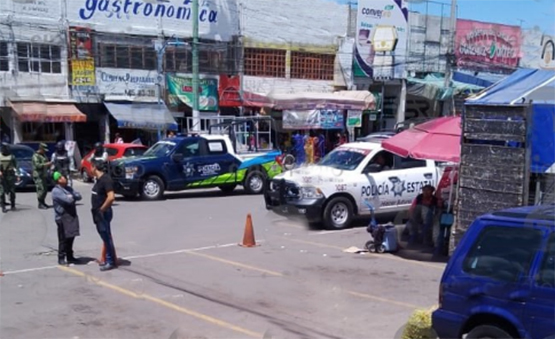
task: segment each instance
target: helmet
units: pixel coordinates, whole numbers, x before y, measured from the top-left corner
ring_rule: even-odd
[[[65,142],[63,141],[59,141],[56,145],[56,150],[57,152],[61,152],[65,151]]]

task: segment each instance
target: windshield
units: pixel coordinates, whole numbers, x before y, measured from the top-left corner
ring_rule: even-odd
[[[334,150],[323,158],[319,165],[321,165],[343,170],[347,170],[350,171],[356,169],[363,160],[372,150],[355,149],[349,148],[345,148],[341,147]]]
[[[143,155],[143,156],[148,157],[161,157],[168,156],[172,151],[175,148],[176,144],[172,142],[169,142],[165,141],[163,142],[159,142],[154,145],[146,151]]]
[[[11,152],[17,160],[18,159],[31,159],[34,153],[35,152],[31,149],[21,148],[13,148],[12,147]]]

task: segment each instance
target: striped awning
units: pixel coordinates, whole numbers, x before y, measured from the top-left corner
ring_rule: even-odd
[[[24,122],[46,122],[51,123],[74,122],[87,122],[87,116],[80,111],[74,104],[66,103],[29,102],[10,102],[10,105],[17,115],[19,121]]]

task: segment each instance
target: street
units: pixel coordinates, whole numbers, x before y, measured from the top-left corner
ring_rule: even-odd
[[[113,234],[118,256],[124,260],[117,270],[101,273],[93,260],[100,256],[102,244],[90,217],[90,185],[75,181],[75,187],[85,198],[78,208],[81,220],[81,235],[75,242],[76,257],[88,258],[88,265],[57,266],[57,242],[53,211],[38,211],[34,192],[18,193],[18,211],[8,213],[0,217],[1,268],[5,276],[0,277],[1,296],[0,337],[5,338],[345,338],[395,338],[411,313],[418,308],[430,308],[437,303],[439,281],[445,265],[441,263],[411,260],[393,254],[350,254],[342,251],[352,246],[361,248],[370,237],[364,226],[337,232],[312,230],[265,210],[262,196],[244,195],[239,189],[234,195],[224,197],[219,190],[193,191],[168,195],[166,200],[154,202],[118,200],[114,209]],[[258,247],[240,248],[247,213],[251,214]]]

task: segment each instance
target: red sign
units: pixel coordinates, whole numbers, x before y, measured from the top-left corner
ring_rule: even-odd
[[[234,76],[220,75],[219,88],[219,101],[221,107],[240,107],[242,103],[240,95],[240,76]]]
[[[78,27],[70,27],[69,32],[70,59],[88,59],[93,58],[93,48],[91,32],[90,28]]]
[[[455,53],[457,60],[457,65],[463,68],[480,70],[514,68],[518,66],[520,58],[520,51],[522,39],[520,27],[487,23],[468,20],[457,20]]]

